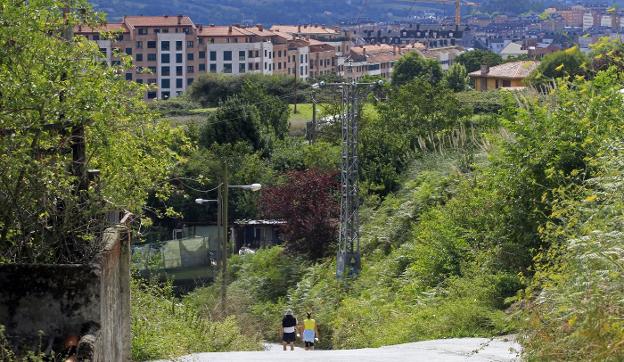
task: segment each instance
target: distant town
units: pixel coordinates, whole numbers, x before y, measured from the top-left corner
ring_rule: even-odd
[[[239,74],[254,73],[294,76],[303,81],[334,75],[350,81],[359,80],[365,76],[390,77],[395,62],[405,53],[414,52],[438,61],[444,69],[448,69],[458,55],[473,49],[485,49],[498,54],[504,59],[523,61],[538,60],[548,54],[577,45],[581,51],[588,52],[592,44],[602,37],[621,38],[624,11],[605,5],[575,5],[567,7],[546,9],[542,14],[516,15],[468,15],[457,24],[457,18],[441,17],[428,14],[408,22],[388,23],[363,20],[339,26],[330,26],[314,24],[274,25],[269,27],[234,24],[228,26],[200,25],[186,15],[162,16],[125,16],[120,23],[109,23],[97,28],[79,27],[74,32],[97,42],[105,61],[113,65],[120,63],[119,54],[124,53],[133,58],[133,66],[125,75],[125,79],[158,86],[146,94],[146,99],[165,99],[179,96],[202,73]],[[504,72],[515,67],[509,66],[497,70]],[[102,33],[113,33],[113,37],[103,37]]]

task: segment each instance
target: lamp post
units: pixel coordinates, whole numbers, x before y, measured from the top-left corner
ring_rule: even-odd
[[[199,198],[195,200],[196,203],[201,205],[216,201],[218,205],[218,217],[217,224],[221,226],[222,230],[220,233],[221,239],[221,255],[220,259],[221,265],[221,308],[225,315],[226,301],[226,290],[227,284],[226,280],[227,270],[228,240],[228,193],[229,189],[241,189],[255,192],[260,190],[262,186],[261,184],[257,183],[246,185],[228,185],[228,170],[227,166],[224,166],[223,181],[218,187],[218,196],[216,200],[203,199]]]

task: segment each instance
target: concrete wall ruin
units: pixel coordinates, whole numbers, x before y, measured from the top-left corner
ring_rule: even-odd
[[[65,338],[70,335],[80,336],[78,351],[80,360],[101,361],[128,361],[130,357],[130,240],[128,232],[123,227],[109,228],[104,235],[104,247],[98,257],[90,264],[56,265],[38,265],[10,264],[0,265],[0,324],[6,327],[5,333],[11,343],[23,350],[52,349],[59,351]]]

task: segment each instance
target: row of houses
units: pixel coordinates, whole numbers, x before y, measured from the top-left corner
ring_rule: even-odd
[[[74,29],[75,33],[98,43],[104,61],[112,65],[120,64],[120,56],[124,54],[132,57],[134,66],[125,73],[125,79],[140,83],[158,85],[145,95],[147,99],[165,99],[178,96],[203,73],[215,73],[237,75],[252,73],[285,75],[304,80],[315,79],[331,74],[341,75],[350,81],[359,79],[365,75],[374,75],[389,78],[395,62],[406,52],[415,51],[432,58],[438,59],[445,69],[463,49],[454,46],[431,48],[423,43],[387,45],[353,45],[352,33],[338,28],[318,25],[275,25],[268,29],[262,26],[244,27],[236,25],[222,26],[195,24],[189,16],[125,16],[120,23],[109,23],[97,28],[79,26]]]

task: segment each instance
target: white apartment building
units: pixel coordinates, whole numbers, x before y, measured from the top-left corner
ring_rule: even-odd
[[[208,68],[208,72],[237,75],[241,74],[250,73],[273,74],[273,58],[274,54],[273,45],[270,41],[264,41],[260,42],[230,43],[213,43],[206,46],[207,55],[206,63]]]

